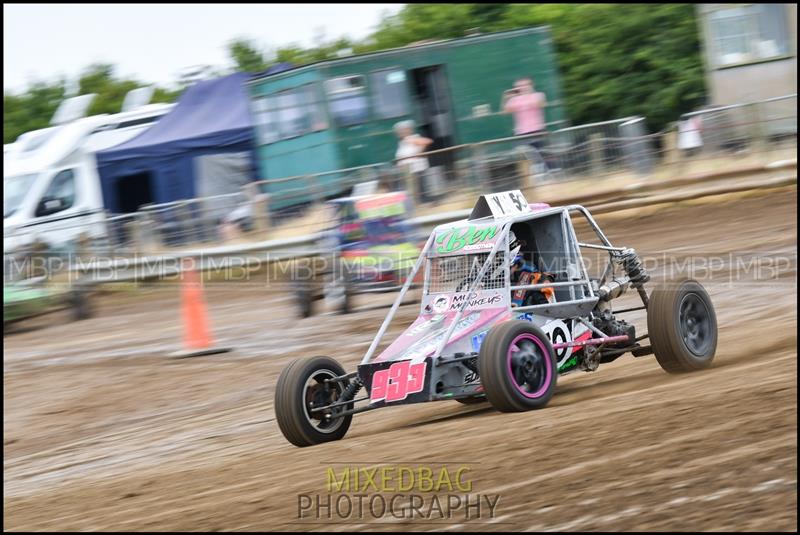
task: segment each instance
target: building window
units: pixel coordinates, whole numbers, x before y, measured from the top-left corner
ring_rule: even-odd
[[[382,70],[371,74],[370,83],[372,91],[375,112],[378,117],[383,118],[393,118],[410,114],[409,107],[409,102],[405,71],[401,70]]]
[[[717,9],[709,14],[711,47],[714,64],[719,67],[765,60],[788,55],[788,41],[785,6],[780,4],[759,4]]]
[[[277,120],[277,113],[271,109],[272,101],[272,96],[261,96],[254,99],[253,105],[254,119],[259,140],[263,144],[268,144],[280,140],[280,135]]]
[[[284,139],[295,137],[327,128],[315,91],[314,84],[309,84],[300,87],[282,91],[254,99],[253,108],[257,132],[261,143],[268,144]]]
[[[348,76],[331,79],[324,82],[328,99],[330,114],[332,119],[338,127],[350,126],[366,122],[369,117],[368,100],[366,94],[365,80],[363,76],[358,75],[354,76]]]

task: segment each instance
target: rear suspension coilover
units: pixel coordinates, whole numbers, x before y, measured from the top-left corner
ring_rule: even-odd
[[[637,291],[641,297],[644,304],[647,305],[648,301],[647,295],[643,285],[650,280],[650,277],[634,249],[626,248],[619,254],[618,258],[629,279],[631,284]]]

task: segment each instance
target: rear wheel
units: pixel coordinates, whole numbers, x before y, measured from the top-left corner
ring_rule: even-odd
[[[277,422],[281,431],[287,440],[296,446],[303,447],[341,439],[346,433],[351,423],[352,415],[335,418],[331,418],[331,410],[315,411],[314,409],[332,404],[339,400],[344,388],[342,383],[325,381],[345,374],[344,369],[336,360],[325,356],[317,356],[309,358],[296,360],[283,370],[277,382],[274,402]]]
[[[539,327],[526,321],[510,320],[497,325],[490,330],[480,348],[478,363],[479,372],[487,399],[497,409],[504,412],[518,412],[541,408],[547,405],[555,390],[557,378],[557,368],[554,351],[548,338]]]
[[[713,305],[708,294],[701,284],[694,280],[687,279],[668,283],[663,287],[657,288],[652,292],[648,306],[648,331],[651,344],[656,358],[662,368],[669,373],[682,373],[704,369],[710,366],[715,355],[717,340],[717,323]]]

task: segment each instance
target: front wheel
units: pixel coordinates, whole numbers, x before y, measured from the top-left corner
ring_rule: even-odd
[[[480,348],[478,362],[479,372],[486,396],[493,407],[504,412],[518,412],[541,408],[547,405],[555,390],[557,378],[557,368],[554,351],[548,338],[539,327],[526,321],[510,320],[497,325],[490,330]]]
[[[667,283],[664,287],[655,288],[650,297],[647,312],[648,333],[653,352],[662,369],[670,373],[682,373],[704,369],[710,366],[715,355],[717,340],[717,325],[714,307],[707,292],[701,284],[691,278]]]
[[[305,447],[325,442],[339,440],[344,437],[351,423],[352,415],[340,417],[331,417],[331,410],[315,411],[314,409],[329,405],[339,400],[344,390],[342,383],[326,381],[346,374],[337,360],[324,356],[316,356],[309,358],[296,360],[283,370],[277,382],[274,403],[277,422],[281,431],[287,440],[298,447]]]

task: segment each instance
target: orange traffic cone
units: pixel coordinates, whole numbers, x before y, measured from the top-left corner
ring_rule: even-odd
[[[204,298],[202,284],[197,270],[187,262],[183,262],[181,291],[182,301],[181,305],[184,329],[184,350],[173,353],[169,356],[181,358],[229,352],[230,348],[214,347],[213,337],[210,331],[206,303]]]

